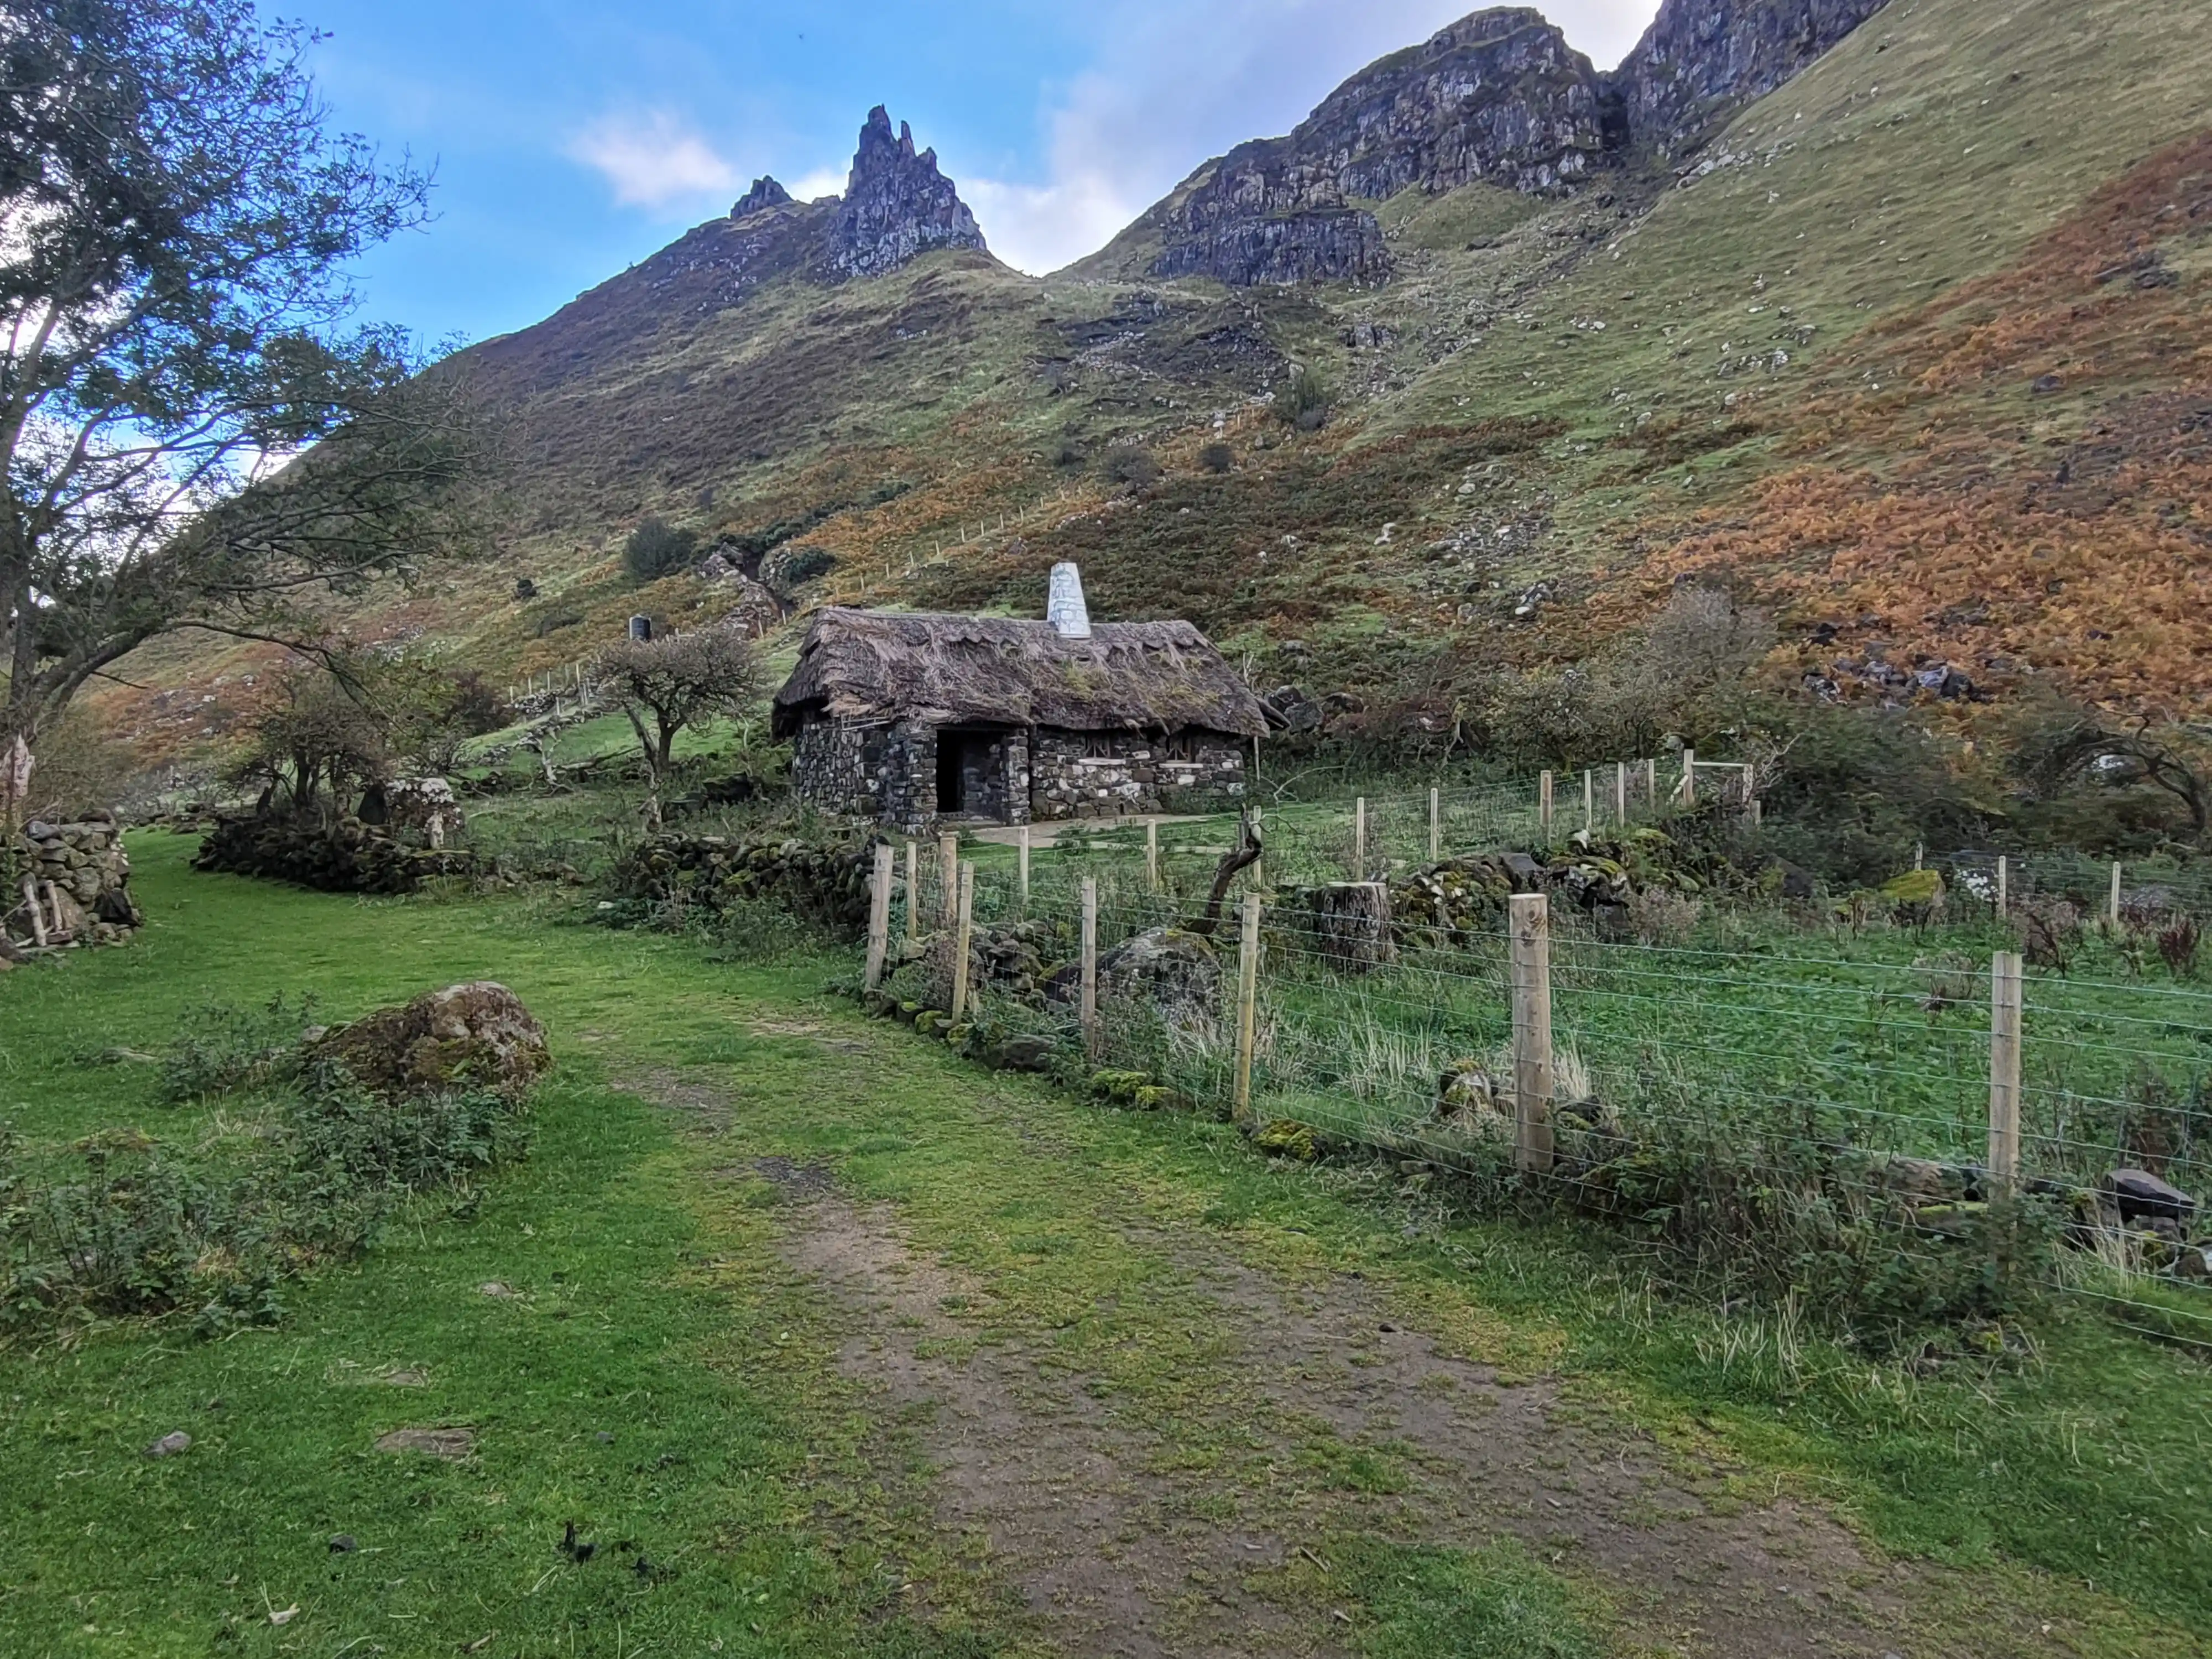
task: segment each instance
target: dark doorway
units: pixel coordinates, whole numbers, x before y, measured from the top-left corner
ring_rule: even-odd
[[[937,738],[937,773],[936,791],[937,810],[940,814],[954,814],[965,811],[965,793],[963,786],[963,763],[966,739],[962,733],[940,730]]]

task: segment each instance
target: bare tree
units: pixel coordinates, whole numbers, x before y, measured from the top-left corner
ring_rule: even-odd
[[[457,550],[475,537],[465,483],[479,471],[481,439],[457,374],[421,375],[424,360],[393,330],[349,327],[357,299],[343,268],[360,251],[423,220],[428,180],[404,161],[386,167],[362,138],[334,134],[303,62],[316,38],[300,25],[260,21],[248,0],[10,0],[0,12],[0,746],[52,720],[85,683],[154,635],[188,625],[264,638],[296,631],[295,602]]]
[[[674,740],[680,732],[716,716],[740,717],[758,696],[764,684],[761,664],[749,641],[733,627],[720,626],[646,641],[627,640],[602,653],[592,670],[600,693],[622,708],[631,723],[647,769],[649,793],[645,814],[648,826],[659,826],[662,790],[672,763]]]

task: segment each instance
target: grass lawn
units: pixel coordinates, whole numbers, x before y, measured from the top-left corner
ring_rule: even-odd
[[[0,1653],[1035,1654],[1070,1651],[1032,1535],[959,1504],[991,1439],[946,1440],[944,1413],[882,1384],[885,1369],[1003,1378],[1005,1439],[1114,1446],[1150,1497],[1104,1559],[1171,1537],[1192,1580],[1149,1604],[1170,1624],[1248,1608],[1253,1651],[1554,1656],[1692,1650],[1666,1575],[1640,1574],[1598,1528],[1554,1540],[1445,1504],[1474,1502],[1408,1430],[1383,1435],[1334,1410],[1325,1383],[1298,1369],[1313,1327],[1252,1307],[1380,1308],[1444,1370],[1461,1363],[1549,1400],[1551,1430],[1580,1438],[1556,1500],[1576,1516],[1572,1480],[1616,1457],[1698,1492],[1705,1526],[1723,1529],[1784,1498],[1832,1506],[1867,1563],[1835,1580],[1869,1596],[1911,1585],[1883,1638],[1905,1653],[2201,1654],[2212,1631],[2212,1392],[2203,1362],[2075,1313],[2052,1316],[2027,1365],[1914,1375],[1740,1317],[1656,1303],[1615,1247],[1562,1231],[1463,1223],[1379,1167],[1308,1170],[1261,1159],[1221,1125],[1101,1110],[971,1068],[821,994],[843,959],[756,949],[724,962],[696,939],[576,927],[550,901],[353,901],[189,872],[182,839],[134,842],[149,927],[131,946],[0,978],[0,1105],[41,1163],[76,1136],[125,1123],[186,1147],[228,1133],[220,1109],[158,1106],[149,1067],[94,1061],[110,1046],[157,1049],[200,1005],[312,993],[332,1018],[466,977],[507,982],[548,1024],[559,1066],[538,1104],[533,1152],[462,1217],[426,1203],[355,1267],[290,1285],[283,1324],[204,1342],[171,1327],[102,1328],[0,1351]],[[789,1197],[790,1173],[818,1174],[891,1261],[880,1282],[927,1290],[895,1320],[838,1294],[793,1242],[815,1223]],[[378,1437],[405,1426],[472,1429],[466,1458],[376,1452]],[[1273,1540],[1242,1574],[1200,1581],[1204,1552],[1244,1531]],[[1394,1376],[1369,1324],[1351,1350],[1358,1377]],[[580,1565],[558,1547],[570,1522],[598,1549]],[[143,1449],[179,1429],[194,1445],[156,1462]]]

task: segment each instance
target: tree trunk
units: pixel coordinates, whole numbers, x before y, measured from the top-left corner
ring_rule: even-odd
[[[1340,971],[1361,975],[1394,961],[1389,889],[1382,883],[1335,884],[1313,890],[1313,907],[1306,922],[1322,959]]]

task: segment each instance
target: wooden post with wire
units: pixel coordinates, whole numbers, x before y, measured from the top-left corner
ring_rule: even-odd
[[[1158,827],[1157,819],[1148,819],[1146,827],[1146,848],[1147,884],[1150,889],[1156,891],[1160,888]]]
[[[1516,895],[1510,901],[1510,933],[1516,1110],[1516,1166],[1524,1173],[1547,1173],[1553,1165],[1553,1145],[1550,1114],[1553,1088],[1548,901],[1544,894]]]
[[[1247,1123],[1252,1116],[1252,1084],[1256,1034],[1256,998],[1261,944],[1261,899],[1257,893],[1248,893],[1243,900],[1239,963],[1236,1066],[1231,1118],[1239,1124]]]
[[[1352,880],[1356,882],[1364,881],[1366,876],[1367,814],[1367,799],[1363,796],[1355,799],[1354,844]]]
[[[919,854],[917,842],[909,838],[905,843],[904,873],[906,888],[904,927],[906,940],[910,944],[917,940],[920,935],[919,914]]]
[[[2120,925],[2122,907],[2122,863],[2116,860],[2111,866],[2109,892],[2108,920],[2111,927],[2116,931]]]
[[[2021,1082],[2024,998],[2022,956],[2018,952],[2001,951],[1993,954],[1990,1030],[1990,1068],[1988,1168],[1993,1184],[2008,1190],[2016,1188],[2020,1172],[2021,1089]]]
[[[1538,792],[1538,811],[1540,838],[1548,843],[1553,826],[1554,774],[1547,769],[1540,773]]]
[[[1255,861],[1252,875],[1253,883],[1262,889],[1268,886],[1265,858],[1265,842],[1261,831],[1261,809],[1255,805],[1250,810],[1250,818],[1254,837],[1260,842],[1261,851],[1260,858]]]
[[[1686,746],[1682,751],[1682,769],[1680,785],[1680,793],[1683,805],[1686,807],[1695,806],[1696,801],[1696,763],[1694,750]]]
[[[1429,793],[1429,858],[1432,864],[1440,862],[1442,858],[1442,845],[1440,799],[1440,789],[1432,787]]]
[[[893,849],[888,842],[879,843],[874,849],[867,951],[864,983],[865,990],[873,992],[880,987],[888,955],[890,906],[894,861]]]
[[[1595,817],[1594,775],[1592,769],[1585,769],[1583,780],[1583,793],[1584,813],[1584,834],[1589,835],[1595,833]]]
[[[959,861],[958,854],[959,837],[956,832],[944,832],[939,837],[940,894],[939,900],[939,915],[942,921],[949,925],[954,919],[957,908]]]
[[[1613,785],[1615,823],[1625,828],[1628,822],[1628,769],[1626,762],[1617,762]]]
[[[1996,914],[2001,920],[2008,915],[2008,859],[2004,854],[1997,858],[1996,878]]]
[[[963,860],[957,865],[957,896],[951,1018],[957,1024],[965,1018],[969,988],[975,865]]]
[[[1020,903],[1025,911],[1030,895],[1031,836],[1030,824],[1019,825],[1018,839],[1018,884]]]
[[[1095,878],[1086,876],[1081,884],[1079,1021],[1087,1054],[1095,1061],[1099,1051],[1097,1000],[1097,884]]]
[[[1658,763],[1655,757],[1644,761],[1645,800],[1648,808],[1656,814],[1659,806],[1658,780]]]

